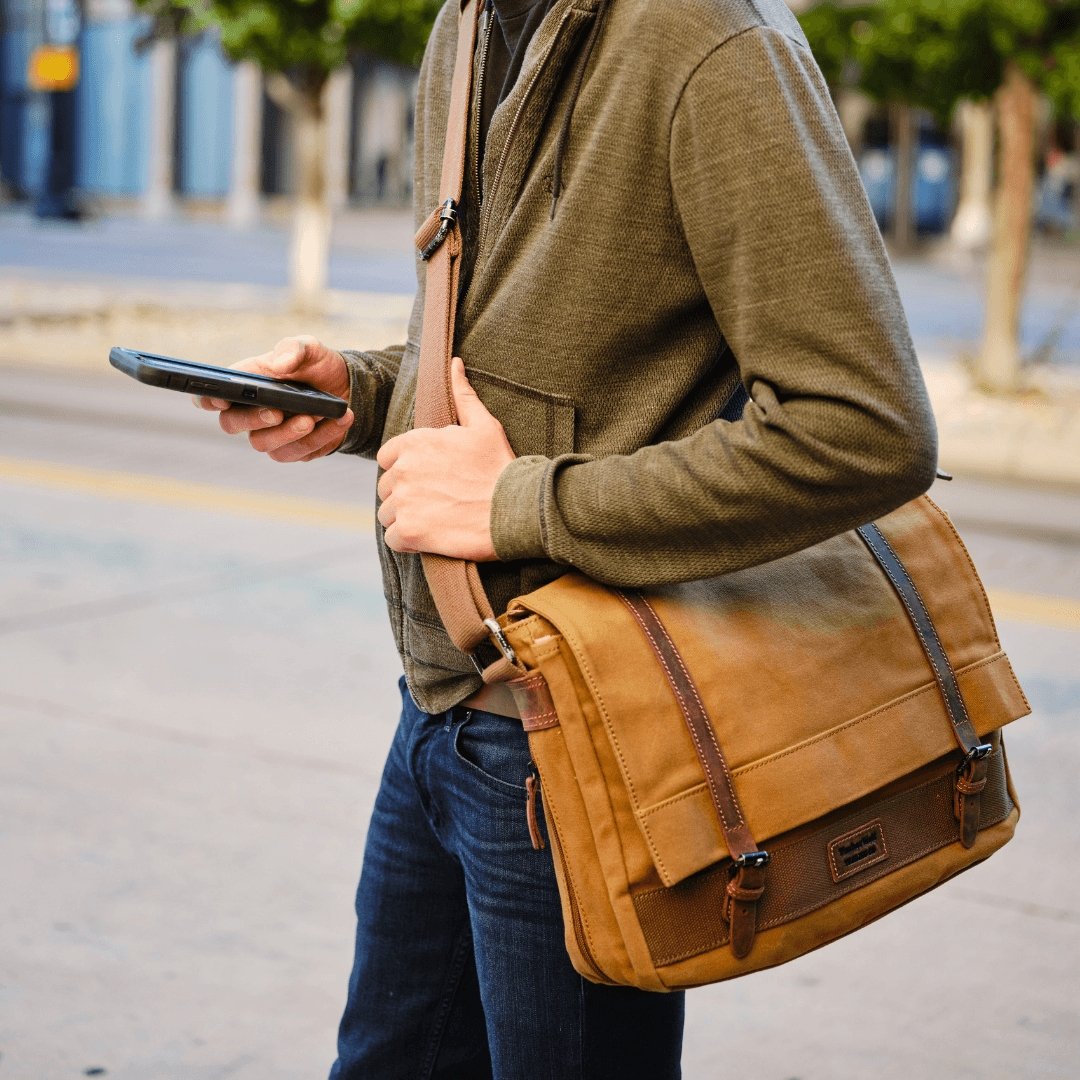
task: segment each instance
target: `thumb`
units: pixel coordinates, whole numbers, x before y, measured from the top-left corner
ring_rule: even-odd
[[[279,379],[295,378],[304,364],[312,358],[312,354],[318,347],[318,341],[309,335],[299,335],[280,340],[269,352],[242,362],[233,366]]]
[[[453,357],[451,365],[451,388],[459,423],[463,427],[475,426],[493,417],[478,396],[468,380],[463,362],[460,357]]]

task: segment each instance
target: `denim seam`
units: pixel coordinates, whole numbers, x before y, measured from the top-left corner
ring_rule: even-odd
[[[455,999],[459,991],[466,963],[470,954],[471,930],[467,921],[459,936],[429,1040],[427,1052],[421,1072],[422,1080],[430,1080],[441,1048],[447,1022]]]

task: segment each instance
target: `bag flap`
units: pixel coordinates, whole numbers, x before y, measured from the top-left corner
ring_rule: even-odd
[[[717,578],[648,591],[647,596],[692,676],[725,756],[744,816],[758,844],[864,796],[958,748],[930,665],[900,599],[859,537],[853,531],[774,562]],[[616,592],[573,572],[515,602],[511,611],[538,613],[562,634],[582,672],[662,880],[670,885],[728,855],[686,721],[657,653]],[[999,643],[987,601],[970,559],[947,517],[924,496],[877,522],[916,583],[957,676],[973,725],[982,736],[1031,711]]]

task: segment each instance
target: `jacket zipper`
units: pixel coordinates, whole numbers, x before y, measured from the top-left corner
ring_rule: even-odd
[[[598,981],[612,985],[616,985],[600,968],[588,944],[581,917],[576,892],[568,865],[563,855],[562,845],[554,818],[550,816],[548,834],[552,844],[553,854],[558,860],[563,870],[563,877],[567,887],[572,926],[576,943],[582,956]]]
[[[524,92],[516,110],[502,148],[497,168],[492,180],[490,192],[493,197],[498,186],[508,157],[508,153],[525,107],[555,45],[559,39],[570,15],[570,11],[566,12]],[[490,213],[485,213],[485,207],[481,206],[477,262],[485,253],[485,242]],[[485,201],[490,204],[490,199]]]
[[[478,208],[482,207],[483,199],[481,186],[480,157],[479,144],[484,78],[490,44],[492,16],[489,4],[485,2],[483,13],[483,39],[475,92],[475,104],[473,118],[473,158],[474,182]]]

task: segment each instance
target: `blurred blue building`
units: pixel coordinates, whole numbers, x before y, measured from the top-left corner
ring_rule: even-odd
[[[82,0],[83,21],[79,41],[81,75],[76,90],[77,142],[77,188],[91,201],[115,202],[143,198],[155,181],[154,154],[166,153],[171,193],[182,203],[225,200],[238,182],[237,66],[228,62],[211,34],[165,46],[173,51],[164,87],[154,66],[147,19],[126,0]],[[331,141],[339,161],[330,163],[332,197],[338,204],[358,200],[406,201],[410,195],[412,104],[416,72],[371,60],[359,59],[336,79],[336,108],[330,109]],[[47,0],[0,0],[0,187],[9,198],[27,199],[40,188],[47,150],[48,110],[44,95],[31,91],[26,80],[31,53],[43,40]],[[256,197],[288,194],[292,184],[287,118],[262,91],[261,81],[255,90],[260,100],[247,103],[248,132],[246,152],[257,160]],[[168,129],[155,141],[151,134],[156,121]]]

